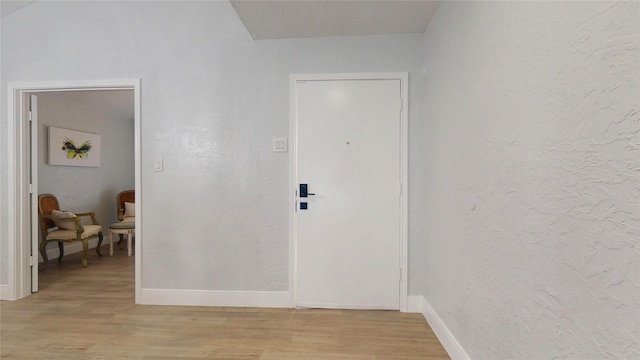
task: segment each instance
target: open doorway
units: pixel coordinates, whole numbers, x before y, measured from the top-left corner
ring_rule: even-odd
[[[38,160],[46,151],[39,146],[47,136],[46,132],[37,121],[30,121],[29,103],[33,95],[55,99],[56,96],[70,96],[73,92],[77,96],[99,100],[90,93],[108,92],[112,94],[125,90],[133,99],[133,122],[129,126],[133,134],[129,136],[133,141],[133,151],[129,150],[129,158],[133,160],[133,185],[132,189],[136,190],[135,200],[136,222],[135,276],[136,300],[140,290],[140,268],[142,233],[140,227],[141,204],[140,137],[140,79],[125,80],[59,83],[9,83],[9,90],[9,158],[13,160],[15,165],[10,168],[8,179],[9,191],[9,232],[10,238],[8,255],[9,281],[8,292],[3,293],[3,300],[15,300],[29,295],[38,287],[38,247],[39,241],[37,203],[37,196],[40,192],[38,178]],[[108,242],[107,230],[111,223],[112,211],[105,211],[101,223],[105,237],[103,244]],[[99,201],[103,201],[106,207],[115,206],[115,197],[108,199],[108,191],[101,193],[101,189],[97,189]],[[38,136],[39,131],[45,133]],[[125,185],[109,185],[121,187]],[[74,102],[80,102],[77,97]]]
[[[108,229],[110,224],[118,222],[116,195],[124,190],[135,190],[134,133],[134,91],[125,90],[112,90],[46,91],[31,94],[32,121],[36,115],[37,139],[34,147],[37,170],[37,195],[50,194],[56,197],[62,210],[78,213],[94,212],[97,223],[101,225],[104,238],[102,245],[102,254],[109,254],[104,248],[108,242]],[[56,266],[58,271],[78,271],[78,263],[69,264],[68,256],[82,251],[82,244],[78,242],[62,242],[64,258],[61,262],[55,261],[59,255],[59,243],[48,243],[44,252],[49,261],[43,262],[42,250],[37,254],[39,270],[37,284],[32,279],[32,291],[44,291],[56,277],[42,277]],[[86,134],[93,139],[85,144],[86,149],[81,151],[85,138],[72,140],[68,145],[75,149],[62,149],[66,145],[55,139],[63,134]],[[95,266],[97,261],[102,261],[94,250],[98,243],[98,238],[89,240],[88,263]],[[54,155],[60,155],[60,160]],[[43,237],[41,225],[40,232]]]

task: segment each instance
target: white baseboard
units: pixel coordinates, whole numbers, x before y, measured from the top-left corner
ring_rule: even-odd
[[[80,252],[82,251],[82,243],[78,241],[68,243],[64,243],[64,254],[67,255]],[[46,252],[48,257],[49,261],[57,259],[59,255],[59,249],[57,243],[52,243],[53,245],[48,244]],[[97,246],[98,238],[89,240],[88,248],[93,249]],[[108,236],[104,236],[102,245],[108,244]],[[39,263],[43,262],[42,257],[38,251]]]
[[[408,312],[413,312],[422,314],[449,355],[454,360],[472,360],[450,331],[442,320],[437,314],[433,308],[423,296],[408,296]]]
[[[291,307],[291,298],[289,292],[249,291],[216,291],[194,290],[142,289],[138,303],[145,305],[170,305],[193,306],[217,306],[240,307],[256,307],[279,308],[287,308]]]

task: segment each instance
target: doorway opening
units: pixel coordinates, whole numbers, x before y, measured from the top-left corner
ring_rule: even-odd
[[[32,96],[38,94],[48,96],[59,94],[88,94],[92,92],[109,91],[113,94],[120,91],[127,91],[133,99],[133,154],[133,171],[135,195],[136,228],[135,257],[135,297],[137,302],[140,290],[141,248],[142,239],[141,222],[141,189],[140,130],[141,126],[140,113],[140,79],[117,80],[47,83],[9,83],[9,132],[9,160],[13,162],[9,169],[8,183],[9,217],[8,286],[2,294],[2,300],[16,300],[29,295],[37,290],[38,280],[39,235],[37,201],[39,190],[37,178],[37,163],[39,147],[38,138],[42,139],[47,134],[38,134],[37,116],[34,125],[30,119],[30,104]],[[110,222],[102,224],[105,241],[109,241],[107,232]],[[114,197],[110,202],[116,202]]]

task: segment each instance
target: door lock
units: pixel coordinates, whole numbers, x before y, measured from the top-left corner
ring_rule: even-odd
[[[308,190],[308,184],[300,184],[299,187],[299,197],[304,198],[315,195],[315,193],[309,193]]]

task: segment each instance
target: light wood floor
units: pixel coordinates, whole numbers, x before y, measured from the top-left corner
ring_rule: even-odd
[[[92,250],[88,258],[89,267],[83,270],[78,254],[67,255],[60,264],[56,259],[50,260],[48,269],[40,272],[40,292],[18,301],[0,303],[0,350],[2,359],[63,359],[67,360],[158,359],[421,359],[433,360],[450,359],[421,315],[386,311],[309,310],[245,308],[161,306],[134,305],[134,257],[126,257],[126,250],[116,251],[113,257],[108,257],[108,247],[103,247],[101,259]]]

